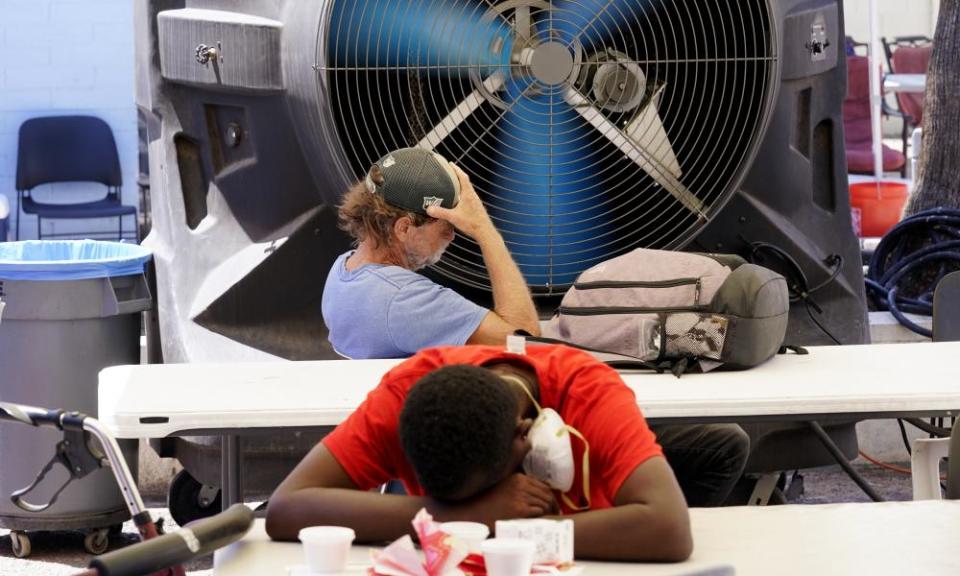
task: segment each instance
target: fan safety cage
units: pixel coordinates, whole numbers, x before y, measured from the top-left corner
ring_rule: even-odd
[[[325,136],[341,146],[350,176],[360,178],[374,161],[393,149],[414,145],[434,150],[464,168],[535,294],[549,294],[567,288],[580,272],[604,260],[638,247],[673,249],[686,244],[735,190],[751,161],[766,121],[777,72],[770,8],[763,0],[335,0],[326,7],[318,36],[316,71],[333,133]],[[490,289],[480,250],[470,239],[459,235],[432,271],[468,287]]]

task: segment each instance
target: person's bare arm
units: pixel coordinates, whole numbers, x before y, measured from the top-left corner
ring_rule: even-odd
[[[507,336],[516,333],[516,327],[508,323],[495,312],[489,311],[484,317],[475,331],[471,334],[466,343],[472,345],[503,345]]]
[[[461,185],[460,200],[456,208],[450,209],[434,206],[427,209],[429,215],[446,221],[471,238],[479,245],[490,278],[493,294],[495,319],[488,314],[467,343],[478,344],[502,344],[506,336],[519,327],[534,335],[540,335],[539,319],[526,282],[508,250],[501,235],[495,228],[468,177],[460,168],[454,165]]]
[[[322,444],[317,444],[277,488],[269,499],[265,528],[272,538],[282,540],[295,540],[300,529],[311,525],[336,525],[349,526],[355,530],[358,541],[379,541],[392,539],[409,531],[410,520],[419,509],[427,504],[427,498],[393,496],[359,490],[336,459]]]
[[[638,466],[622,485],[615,498],[614,507],[575,514],[575,555],[577,559],[593,559],[631,561],[681,561],[688,558],[693,548],[687,507],[681,491],[669,466],[663,457],[653,457]]]
[[[318,444],[276,489],[269,501],[266,522],[267,533],[276,540],[295,540],[301,528],[316,525],[340,525],[354,529],[358,542],[379,542],[392,540],[412,532],[411,520],[420,508],[426,508],[437,521],[468,520],[486,523],[492,530],[497,519],[542,516],[553,511],[554,502],[552,494],[546,484],[520,474],[513,475],[498,485],[471,499],[457,504],[446,503],[427,497],[383,494],[359,490],[333,455],[322,444]]]

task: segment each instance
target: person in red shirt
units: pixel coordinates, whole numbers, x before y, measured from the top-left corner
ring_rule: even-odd
[[[564,346],[528,346],[524,355],[512,354],[491,346],[427,348],[388,372],[357,410],[311,451],[274,492],[269,502],[266,525],[271,538],[293,540],[301,528],[321,523],[353,527],[359,541],[387,541],[411,532],[410,519],[424,506],[438,521],[467,520],[482,522],[493,528],[495,520],[562,515],[575,519],[575,555],[579,558],[644,561],[681,561],[693,550],[685,498],[630,390],[615,371],[584,352]],[[571,438],[575,476],[571,488],[563,494],[523,471],[523,460],[532,447],[528,433],[541,408],[552,409],[583,438]],[[409,495],[381,494],[373,489],[396,477],[403,481]]]

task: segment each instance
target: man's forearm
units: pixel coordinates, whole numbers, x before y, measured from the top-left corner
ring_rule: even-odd
[[[349,489],[321,488],[306,488],[279,497],[273,496],[269,503],[266,521],[266,529],[271,538],[282,540],[296,540],[300,529],[310,526],[321,525],[347,526],[355,530],[357,542],[381,542],[390,541],[407,534],[413,535],[411,521],[421,508],[426,508],[437,521],[470,520],[482,520],[470,512],[470,507],[445,504],[429,497],[387,494]]]
[[[494,311],[507,322],[532,334],[539,335],[539,319],[529,291],[529,288],[518,267],[507,249],[502,237],[496,230],[492,230],[476,239],[480,248],[490,278],[494,301]]]
[[[399,495],[391,495],[347,489],[319,488],[305,488],[270,500],[265,527],[272,538],[282,540],[296,540],[300,528],[316,525],[331,525],[346,526],[354,529],[358,542],[375,542],[392,540],[411,532],[411,520],[419,509],[430,504],[430,498]]]
[[[580,559],[590,559],[632,561],[682,561],[690,555],[692,547],[689,530],[689,521],[686,510],[673,514],[656,513],[650,506],[643,504],[631,504],[605,509],[583,512],[573,516],[575,524],[575,558]]]

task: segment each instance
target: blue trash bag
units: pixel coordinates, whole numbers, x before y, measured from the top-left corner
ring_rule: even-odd
[[[146,263],[152,258],[152,252],[147,248],[134,244],[88,240],[40,241],[27,241],[0,243],[0,280],[58,281],[93,279],[143,274]]]
[[[0,242],[6,242],[9,234],[9,204],[5,195],[0,194]]]

